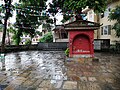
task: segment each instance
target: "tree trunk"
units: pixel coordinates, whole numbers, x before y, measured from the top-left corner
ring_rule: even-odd
[[[8,14],[6,13],[4,22],[4,26],[2,39],[1,50],[1,52],[5,52],[5,44],[6,32],[7,26]]]
[[[4,0],[5,4],[6,11],[5,16],[4,24],[3,35],[2,39],[1,52],[5,52],[5,41],[6,35],[7,25],[7,21],[9,17],[10,13],[10,10],[11,0]]]
[[[7,35],[8,41],[8,45],[10,45],[10,37],[9,30],[7,30]]]
[[[54,25],[56,28],[56,19],[54,15]]]

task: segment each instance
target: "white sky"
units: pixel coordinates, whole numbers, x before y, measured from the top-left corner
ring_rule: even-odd
[[[56,20],[56,24],[58,24],[58,25],[63,23],[59,22],[63,19],[63,17],[59,12],[56,16],[57,22]],[[52,2],[52,0],[48,0],[46,4],[49,4],[47,3]]]

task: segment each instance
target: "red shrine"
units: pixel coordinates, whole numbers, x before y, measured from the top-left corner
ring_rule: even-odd
[[[97,23],[92,22],[84,20],[76,20],[76,21],[66,24],[65,25],[65,30],[68,31],[69,45],[69,57],[94,57],[94,43],[93,45],[94,39],[94,30],[98,29],[100,25]]]

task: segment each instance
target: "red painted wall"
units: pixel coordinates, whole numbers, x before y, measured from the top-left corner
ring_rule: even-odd
[[[69,33],[69,47],[70,51],[69,56],[72,57],[76,55],[90,55],[90,57],[93,57],[94,55],[94,50],[93,45],[94,47],[93,43],[94,37],[94,30],[70,30]]]

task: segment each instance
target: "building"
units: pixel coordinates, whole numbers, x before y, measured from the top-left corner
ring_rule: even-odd
[[[69,42],[68,32],[64,29],[64,25],[69,23],[72,22],[76,21],[76,18],[75,17],[71,17],[70,20],[66,21],[64,24],[60,25],[56,25],[56,26],[53,30],[53,42]]]
[[[27,35],[24,34],[20,37],[21,39],[20,45],[24,45],[27,41],[27,40],[31,40],[30,36],[26,34]]]
[[[63,25],[56,25],[56,27],[57,28],[53,29],[53,38],[54,36],[53,41],[54,42],[68,42],[68,32],[65,30]]]
[[[20,37],[21,39],[20,45],[24,45],[29,39],[31,42],[31,38],[30,35],[24,34]],[[35,35],[32,39],[32,44],[36,44],[40,41],[38,40],[42,37],[39,35]]]
[[[102,13],[97,15],[97,14],[94,13],[94,11],[87,8],[88,9],[83,10],[84,13],[87,13],[87,20],[90,21],[96,22],[101,24],[101,25],[100,29],[95,31],[94,34],[94,39],[110,39],[110,44],[115,44],[117,40],[118,43],[120,40],[120,38],[117,38],[115,34],[115,30],[112,29],[112,27],[116,21],[110,21],[108,17],[111,10],[113,9],[118,5],[120,5],[120,0],[115,0],[113,1],[108,3],[106,10]]]
[[[109,21],[108,18],[110,11],[116,7],[118,5],[120,5],[120,0],[116,0],[108,4],[105,12],[101,14],[100,19],[100,21],[99,21],[102,25],[100,28],[99,38],[102,39],[110,39],[110,44],[115,44],[116,41],[118,41],[119,43],[120,39],[120,38],[117,38],[115,34],[115,30],[112,30],[112,27],[116,21]]]
[[[69,56],[72,57],[94,57],[94,43],[93,45],[94,37],[94,30],[98,29],[99,28],[99,24],[97,23],[92,22],[84,20],[79,19],[75,19],[77,20],[64,25],[65,30],[68,31],[69,43]]]
[[[41,37],[40,35],[35,35],[33,39],[32,40],[32,44],[37,44],[39,41]]]

